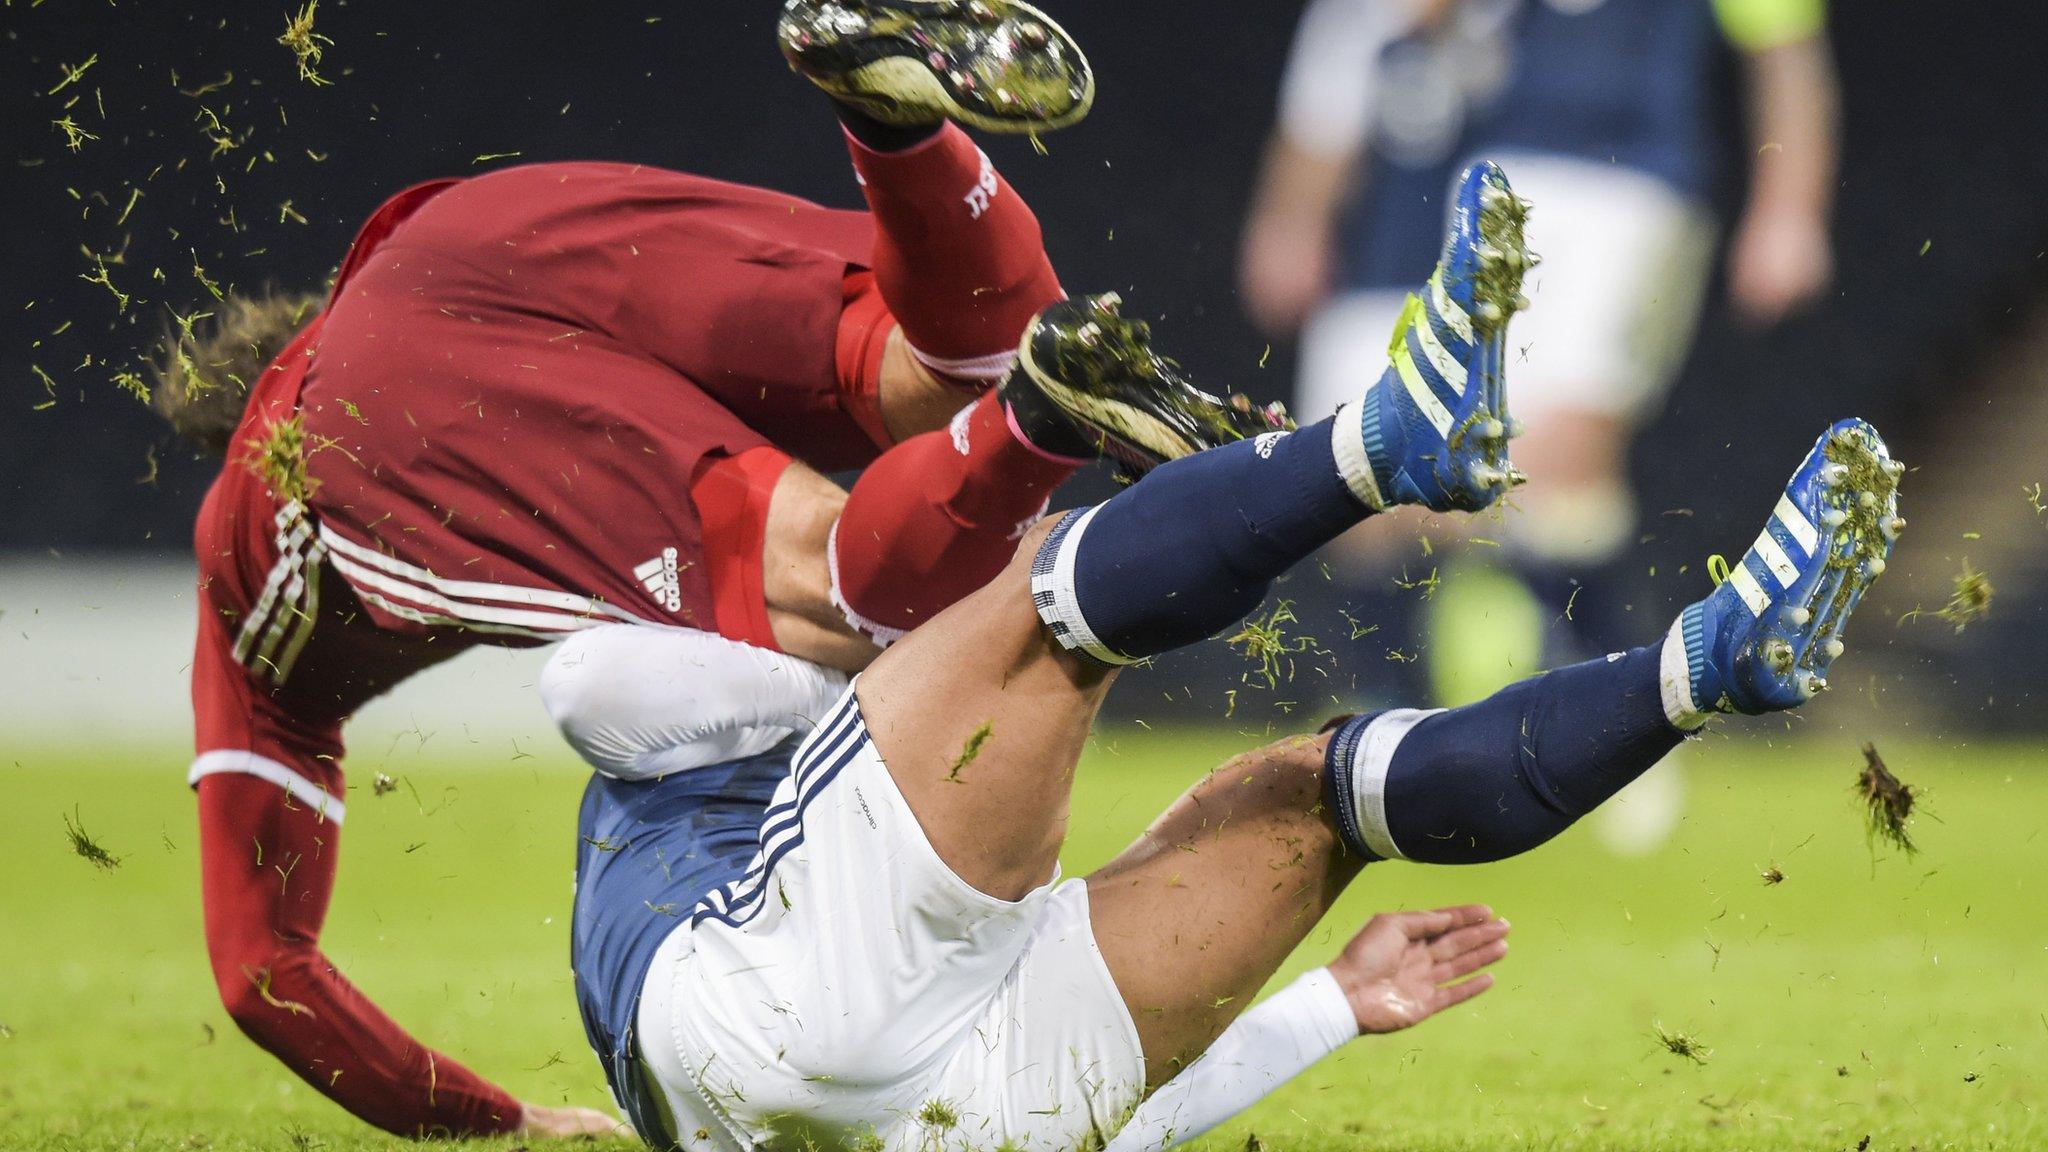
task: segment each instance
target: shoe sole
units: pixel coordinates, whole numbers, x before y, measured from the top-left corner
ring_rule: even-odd
[[[1034,385],[1071,419],[1096,432],[1125,441],[1161,460],[1174,460],[1202,450],[1163,421],[1135,406],[1068,386],[1038,361],[1033,349],[1035,324],[1020,345],[1020,368],[1029,375]],[[1113,314],[1100,313],[1088,322],[1103,329],[1112,329],[1131,343],[1140,344],[1129,321]]]
[[[1081,121],[1091,111],[1095,95],[1094,74],[1078,44],[1046,13],[1022,0],[935,0],[921,5],[909,0],[889,13],[900,18],[900,26],[877,20],[870,34],[889,35],[898,29],[937,23],[962,23],[991,38],[997,28],[1010,32],[1006,40],[1014,43],[1026,26],[1041,26],[1048,42],[1058,41],[1072,53],[1073,60],[1059,62],[1064,77],[1053,93],[1054,80],[1012,74],[1009,82],[988,87],[976,78],[977,53],[957,57],[934,45],[922,59],[903,54],[887,56],[833,76],[805,68],[800,49],[791,48],[789,36],[783,35],[784,50],[794,66],[830,95],[857,105],[881,121],[892,123],[926,122],[940,116],[998,135],[1057,131]],[[1051,115],[1035,110],[1030,89],[1044,89],[1039,106],[1072,101],[1071,106]],[[1072,92],[1077,77],[1081,92]]]
[[[1815,553],[1825,555],[1823,571],[1803,598],[1777,605],[1759,651],[1771,673],[1785,679],[1807,700],[1827,688],[1826,673],[1846,649],[1841,637],[1851,615],[1870,586],[1887,568],[1889,555],[1905,525],[1897,513],[1897,497],[1903,466],[1891,457],[1881,437],[1866,424],[1832,430],[1823,443],[1824,466],[1821,522],[1814,527],[1824,536]]]
[[[1530,305],[1522,291],[1524,276],[1538,262],[1526,246],[1526,226],[1531,206],[1504,184],[1489,183],[1480,195],[1476,251],[1478,267],[1473,276],[1473,309],[1466,316],[1472,328],[1475,355],[1467,379],[1478,378],[1479,402],[1446,437],[1447,450],[1461,452],[1468,436],[1478,436],[1478,458],[1468,467],[1467,482],[1488,495],[1482,502],[1488,506],[1527,479],[1511,465],[1508,441],[1515,433],[1506,390],[1506,336],[1511,319]],[[1439,270],[1425,290],[1436,294],[1437,311],[1447,314],[1452,307]]]

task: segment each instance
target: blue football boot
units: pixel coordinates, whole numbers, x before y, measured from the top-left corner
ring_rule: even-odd
[[[1505,392],[1506,329],[1512,316],[1529,305],[1520,292],[1524,272],[1535,263],[1523,239],[1530,206],[1514,195],[1502,170],[1489,161],[1468,168],[1458,181],[1440,261],[1420,294],[1410,295],[1389,347],[1391,365],[1360,401],[1340,409],[1336,438],[1340,467],[1354,491],[1370,508],[1412,503],[1438,511],[1477,511],[1490,506],[1523,479],[1508,459],[1508,440],[1512,430]]]
[[[1826,689],[1828,669],[1844,650],[1843,629],[1868,587],[1882,572],[1905,522],[1898,514],[1897,488],[1905,467],[1893,458],[1876,430],[1861,419],[1846,419],[1824,434],[1792,477],[1757,542],[1706,599],[1685,609],[1673,626],[1664,651],[1664,688],[1668,714],[1701,721],[1710,712],[1764,713],[1794,708]]]

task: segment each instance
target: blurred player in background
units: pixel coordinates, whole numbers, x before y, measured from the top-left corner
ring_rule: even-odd
[[[1750,324],[1773,325],[1825,289],[1832,272],[1829,226],[1836,161],[1837,95],[1821,0],[1312,0],[1299,28],[1259,194],[1243,241],[1242,289],[1250,314],[1276,337],[1300,336],[1299,415],[1320,418],[1379,368],[1410,282],[1430,261],[1453,174],[1477,155],[1501,161],[1541,211],[1530,226],[1532,246],[1544,259],[1527,288],[1536,305],[1516,334],[1518,458],[1536,482],[1518,493],[1501,541],[1517,581],[1470,564],[1454,567],[1430,602],[1429,675],[1445,703],[1475,699],[1525,671],[1606,649],[1600,623],[1617,610],[1598,573],[1629,544],[1637,513],[1626,475],[1631,434],[1655,414],[1689,344],[1712,265],[1710,196],[1719,175],[1713,98],[1720,40],[1739,51],[1751,121],[1748,197],[1728,250],[1729,304]],[[1660,773],[1611,811],[1642,818],[1634,840],[1653,844],[1676,816],[1676,779]]]

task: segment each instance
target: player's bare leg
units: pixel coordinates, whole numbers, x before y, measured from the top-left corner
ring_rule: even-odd
[[[1757,713],[1797,707],[1825,688],[1828,664],[1843,653],[1842,626],[1878,573],[1904,522],[1896,516],[1899,467],[1870,426],[1850,419],[1824,435],[1792,478],[1751,554],[1716,593],[1684,613],[1662,642],[1522,681],[1479,703],[1447,712],[1403,710],[1349,719],[1316,736],[1283,740],[1226,764],[1186,795],[1131,848],[1089,879],[1096,937],[1136,1018],[1149,1059],[1179,1062],[1201,1052],[1309,931],[1366,860],[1455,864],[1501,860],[1545,843],[1649,770],[1711,711]],[[1172,1071],[1155,1065],[1155,1083]]]
[[[901,327],[892,327],[887,337],[878,375],[878,403],[886,431],[894,441],[900,443],[918,435],[943,430],[966,403],[966,396],[958,383],[944,379],[917,358]]]
[[[832,580],[827,551],[833,530],[849,499],[846,490],[801,463],[791,463],[776,482],[768,506],[763,545],[762,592],[775,645],[780,651],[849,673],[865,668],[881,650],[873,640],[853,627],[831,597]]]
[[[1116,859],[1087,878],[1096,939],[1140,1030],[1151,1087],[1162,1084],[1202,1051],[1252,1000],[1366,864],[1345,851],[1334,819],[1323,804],[1321,777],[1327,734],[1292,737],[1241,755],[1217,768],[1181,798]]]
[[[1030,576],[1032,560],[1054,525],[1049,520],[1026,533],[1013,562],[999,576],[892,647],[858,681],[857,690],[866,724],[889,770],[940,857],[970,886],[998,898],[1015,899],[1048,881],[1065,836],[1074,768],[1115,672],[1062,651],[1049,638],[1033,605]]]

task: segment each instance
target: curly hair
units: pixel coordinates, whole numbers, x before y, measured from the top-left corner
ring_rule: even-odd
[[[151,405],[183,437],[210,454],[225,457],[253,385],[323,303],[321,295],[267,291],[257,296],[229,295],[212,310],[187,318],[171,317],[147,361],[153,381]]]

